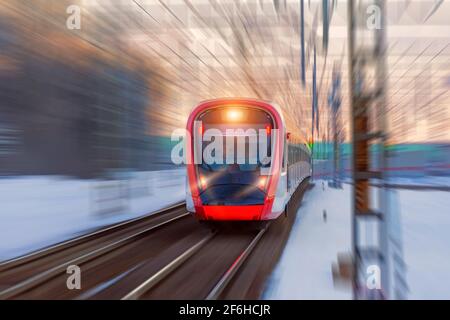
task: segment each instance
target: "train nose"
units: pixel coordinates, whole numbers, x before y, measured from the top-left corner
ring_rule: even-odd
[[[263,212],[264,206],[263,204],[259,205],[236,205],[232,206],[216,205],[203,205],[203,213],[204,217],[208,220],[259,220]]]

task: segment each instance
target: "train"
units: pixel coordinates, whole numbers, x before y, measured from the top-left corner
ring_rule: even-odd
[[[311,175],[312,170],[310,149],[305,139],[288,129],[280,107],[277,104],[263,100],[246,98],[221,98],[202,102],[193,109],[188,118],[186,129],[186,168],[187,172],[186,187],[186,207],[200,222],[233,221],[267,221],[276,219],[283,213],[287,214],[287,204],[300,184]]]

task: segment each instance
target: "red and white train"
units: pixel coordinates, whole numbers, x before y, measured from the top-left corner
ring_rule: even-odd
[[[306,142],[288,131],[281,111],[277,105],[261,100],[240,98],[210,100],[200,103],[190,114],[187,125],[186,153],[187,173],[186,202],[187,209],[195,215],[197,219],[209,221],[220,220],[270,220],[275,219],[286,210],[287,203],[300,183],[311,175],[311,154]],[[208,151],[212,152],[212,158],[205,158]],[[213,141],[216,147],[224,146],[212,151]]]

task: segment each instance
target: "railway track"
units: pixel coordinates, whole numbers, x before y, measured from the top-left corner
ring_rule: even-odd
[[[260,230],[243,252],[239,255],[235,261],[230,267],[223,275],[217,283],[212,289],[206,297],[207,300],[214,300],[219,298],[227,286],[233,278],[243,264],[252,252],[263,235],[266,231],[269,226],[268,224],[264,229]]]
[[[113,232],[116,232],[129,227],[151,220],[155,220],[159,218],[164,214],[167,214],[172,211],[175,213],[181,209],[185,215],[186,214],[184,201],[171,206],[157,211],[150,214],[138,217],[133,219],[118,223],[91,233],[65,241],[46,248],[41,249],[19,257],[5,261],[0,263],[0,272],[17,267],[24,264],[40,259],[51,254],[66,250],[71,247],[76,246],[100,236],[104,236]]]
[[[225,260],[230,257],[235,259],[228,265],[222,265],[222,268],[209,268],[205,261],[212,256],[203,254],[199,250],[208,244],[209,246],[214,247],[221,245],[213,242],[220,232],[213,233],[207,236],[187,250],[137,287],[125,295],[121,300],[133,300],[145,298],[157,298],[161,297],[158,292],[151,292],[152,288],[159,287],[159,291],[164,291],[169,294],[173,298],[188,298],[212,300],[220,298],[222,293],[239,269],[250,255],[265,232],[268,226],[267,226],[252,237],[250,242],[244,249],[236,250],[227,253]],[[189,288],[196,288],[193,290],[188,290],[184,292],[178,292],[170,288],[178,283],[179,278],[185,276],[185,281],[183,281],[183,286]],[[190,272],[189,265],[204,265],[202,273],[195,276],[189,276]],[[210,282],[210,279],[217,279],[213,287],[201,283],[201,278],[208,275],[206,282]],[[164,281],[171,276],[173,272],[179,272],[177,278],[176,274],[166,289]],[[199,292],[195,293],[195,289],[200,289],[200,291],[209,290],[207,294],[202,296]],[[224,236],[229,240],[233,235],[228,234]],[[192,259],[189,264],[185,264],[188,259]]]
[[[0,264],[0,299],[16,298],[28,290],[41,284],[55,276],[65,272],[68,266],[82,264],[106,254],[142,237],[149,233],[188,216],[183,203],[179,203],[151,214],[113,225],[86,235],[69,240],[18,258],[6,261]]]
[[[261,238],[266,229],[250,234],[246,231],[218,231],[214,232],[202,227],[193,219],[182,219],[190,215],[183,210],[184,204],[180,204],[149,216],[124,222],[95,232],[1,264],[0,282],[3,286],[0,292],[0,299],[97,299],[106,298],[127,300],[154,298],[154,294],[158,295],[158,291],[172,292],[168,298],[172,298],[180,294],[184,298],[217,299]],[[199,265],[210,259],[212,252],[220,253],[207,274],[203,273],[191,278],[196,284],[191,287],[209,289],[209,293],[201,294],[170,289],[178,280],[179,275],[189,271],[189,264]],[[73,265],[79,266],[82,270],[83,290],[68,290],[66,286],[67,268]],[[198,283],[198,278],[210,279],[215,282],[202,285]],[[203,255],[202,248],[207,248],[207,253]],[[135,258],[124,263],[130,256]],[[165,282],[169,283],[166,290]]]
[[[154,214],[115,225],[110,227],[54,246],[23,257],[5,262],[0,265],[0,299],[210,299],[247,298],[254,299],[259,298],[264,282],[277,261],[286,241],[298,207],[290,204],[290,213],[287,218],[281,217],[261,230],[254,230],[235,228],[222,228],[214,232],[202,226],[185,211],[184,204],[179,204]],[[67,266],[77,265],[81,271],[81,290],[70,290],[67,285]],[[305,182],[299,189],[297,199],[299,203],[309,183]]]

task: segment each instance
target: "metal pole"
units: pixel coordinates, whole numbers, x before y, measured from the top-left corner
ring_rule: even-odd
[[[348,6],[347,10],[348,18],[348,28],[349,64],[349,77],[350,83],[349,88],[351,108],[350,107],[351,115],[351,128],[352,136],[356,135],[355,134],[354,126],[354,114],[353,100],[355,84],[354,73],[354,68],[353,63],[354,59],[353,55],[354,49],[354,35],[355,31],[354,12],[354,6],[353,1],[348,1]],[[356,244],[357,232],[355,216],[355,201],[356,197],[355,192],[355,188],[353,188],[352,197],[352,218],[351,222],[352,236],[353,268],[352,277],[352,296],[355,301],[358,297],[358,265],[356,252],[357,250]],[[352,180],[355,181],[355,158],[356,157],[352,156],[351,168],[351,172]]]
[[[304,0],[300,0],[300,25],[301,45],[301,79],[303,87],[305,87],[306,76],[305,75],[305,48],[304,27]]]
[[[386,166],[385,150],[386,136],[385,113],[386,64],[385,13],[384,8],[385,0],[374,0],[373,4],[379,8],[381,27],[373,27],[374,41],[373,46],[367,45],[367,29],[372,30],[365,24],[358,23],[358,19],[364,19],[365,15],[364,1],[348,1],[348,7],[349,69],[352,134],[353,156],[353,199],[352,236],[353,258],[354,267],[353,274],[353,294],[355,299],[385,299],[390,297],[389,266],[389,218],[388,214],[389,204],[386,196],[384,170]],[[370,265],[378,266],[381,279],[381,291],[379,285],[374,288],[366,286],[366,268]],[[376,77],[375,88],[366,88],[364,82],[365,76],[374,70]],[[372,193],[368,183],[373,179],[377,180],[382,185],[377,197]],[[371,161],[375,158],[370,155],[372,151],[376,152],[378,156],[378,168]],[[374,226],[379,236],[375,239],[371,231]],[[379,147],[378,150],[373,150],[371,146]],[[369,111],[375,107],[374,113]],[[366,241],[361,240],[363,234]],[[369,143],[376,140],[378,143]],[[378,203],[378,207],[372,207]]]
[[[314,147],[315,143],[314,138],[315,117],[319,117],[316,113],[316,61],[316,49],[314,45],[314,50],[313,71],[313,76],[312,82],[313,80],[312,91],[312,146],[311,150],[312,156],[312,179],[314,179]]]

